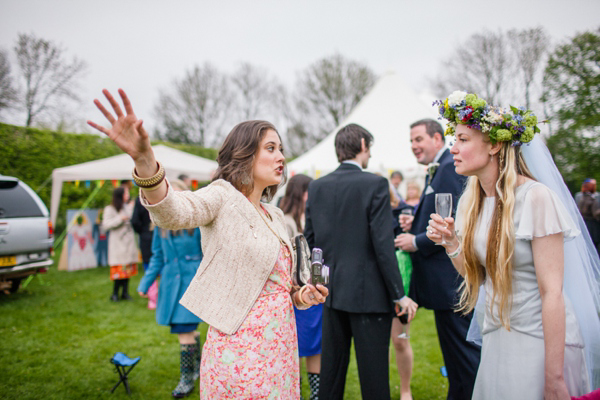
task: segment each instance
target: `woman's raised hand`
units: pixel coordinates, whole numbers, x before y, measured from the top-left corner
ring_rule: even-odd
[[[124,115],[120,106],[108,90],[104,89],[103,93],[113,109],[116,117],[111,112],[106,109],[98,99],[93,100],[96,106],[111,124],[111,128],[108,129],[93,122],[88,120],[87,123],[94,128],[105,134],[116,143],[118,147],[131,156],[136,163],[140,161],[156,169],[155,165],[154,157],[148,135],[142,125],[143,121],[137,118],[134,112],[131,104],[125,92],[121,89],[118,90],[124,106],[126,114]]]

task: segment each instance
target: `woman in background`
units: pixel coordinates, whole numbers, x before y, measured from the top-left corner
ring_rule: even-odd
[[[298,337],[299,357],[305,359],[307,373],[310,389],[310,400],[318,400],[320,377],[321,353],[321,336],[323,305],[319,304],[308,309],[302,310],[294,307]],[[303,174],[297,174],[290,179],[287,185],[285,195],[281,203],[281,207],[284,214],[284,220],[291,240],[304,230],[305,205],[308,197],[308,186],[313,179]]]
[[[111,301],[119,301],[119,289],[121,289],[121,299],[126,300],[131,299],[128,290],[129,278],[137,274],[138,250],[135,240],[135,235],[130,221],[133,210],[133,205],[129,203],[129,192],[126,187],[122,186],[114,189],[112,203],[104,208],[102,224],[102,229],[110,232],[108,239],[108,261],[110,268],[110,279],[114,281],[113,293],[111,297]]]
[[[407,193],[405,203],[406,203],[411,206],[416,207],[420,201],[421,191],[420,185],[417,182],[413,181],[409,181],[411,182],[407,182]]]
[[[180,398],[187,396],[194,390],[194,381],[198,378],[201,355],[201,346],[200,335],[197,330],[200,319],[182,306],[179,302],[192,280],[202,260],[201,237],[199,228],[173,231],[155,227],[152,242],[152,255],[148,266],[137,289],[140,296],[147,297],[147,292],[156,282],[157,277],[161,275],[156,311],[157,324],[170,326],[171,333],[177,334],[180,345],[180,381],[172,393],[173,397]],[[174,190],[179,191],[188,190],[186,184],[179,180],[175,180],[170,182]]]

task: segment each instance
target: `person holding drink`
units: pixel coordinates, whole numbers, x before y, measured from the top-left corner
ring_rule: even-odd
[[[418,205],[413,216],[401,215],[401,227],[406,232],[396,237],[395,245],[411,254],[413,268],[411,290],[411,295],[421,306],[434,310],[437,332],[448,376],[449,387],[448,392],[448,399],[470,399],[479,362],[480,347],[466,341],[466,335],[471,322],[472,314],[463,315],[455,312],[454,308],[458,302],[457,294],[462,278],[457,272],[448,258],[442,246],[437,246],[426,235],[426,229],[430,216],[436,209],[436,193],[451,193],[454,205],[463,189],[465,178],[457,175],[452,164],[452,157],[445,144],[442,126],[437,121],[430,119],[423,119],[412,124],[410,133],[412,150],[419,163],[428,166],[425,185]]]
[[[471,313],[480,297],[486,303],[482,325],[482,354],[473,394],[474,399],[500,398],[521,399],[567,399],[587,393],[590,389],[590,377],[594,377],[600,362],[598,306],[598,281],[589,278],[598,275],[600,263],[592,245],[570,246],[569,242],[579,237],[583,222],[578,226],[573,219],[578,217],[575,205],[543,142],[533,135],[538,132],[537,117],[528,109],[511,107],[510,111],[489,105],[475,94],[457,91],[438,103],[440,115],[449,120],[446,134],[455,135],[456,141],[451,150],[457,174],[470,177],[459,203],[455,219],[436,211],[428,222],[427,238],[444,247],[456,270],[466,279],[461,287],[459,309],[464,313]],[[578,315],[584,316],[588,334],[580,329]],[[569,203],[569,211],[555,190]]]
[[[217,156],[218,168],[211,184],[195,192],[175,192],[165,178],[164,168],[154,157],[148,135],[124,91],[118,90],[126,113],[108,91],[104,90],[104,94],[112,107],[114,115],[97,100],[93,101],[112,126],[108,129],[88,120],[89,125],[104,133],[135,161],[134,180],[141,189],[141,201],[159,228],[171,230],[200,228],[204,256],[196,274],[181,300],[182,305],[210,325],[203,351],[200,374],[200,395],[201,399],[224,398],[264,398],[270,396],[299,399],[299,380],[298,353],[293,304],[300,309],[324,303],[329,290],[323,285],[306,285],[301,288],[292,286],[293,262],[292,247],[285,227],[282,211],[260,200],[270,200],[286,179],[285,161],[280,136],[273,125],[265,121],[247,121],[236,125],[226,138]]]

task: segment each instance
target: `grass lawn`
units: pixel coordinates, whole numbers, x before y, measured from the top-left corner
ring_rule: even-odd
[[[0,294],[0,399],[99,399],[128,398],[122,385],[111,395],[110,390],[119,378],[109,360],[115,352],[121,351],[132,357],[141,355],[142,359],[130,375],[131,399],[168,399],[179,378],[179,357],[177,340],[167,327],[156,325],[153,311],[146,309],[146,300],[134,294],[140,279],[140,274],[130,281],[130,294],[135,297],[133,301],[113,303],[109,301],[112,287],[107,268],[103,268],[74,272],[57,271],[54,267],[40,280],[36,278],[27,287],[10,296]],[[443,361],[437,338],[433,313],[424,309],[419,311],[411,329],[411,341],[415,356],[412,388],[415,399],[444,399],[447,392],[447,379],[439,374]],[[345,399],[361,399],[355,360],[353,356],[347,376]],[[390,383],[393,399],[400,399],[400,382],[391,350]],[[303,397],[308,398],[307,378],[303,378]],[[188,399],[199,399],[197,388]],[[204,323],[201,328],[204,341],[207,327]]]

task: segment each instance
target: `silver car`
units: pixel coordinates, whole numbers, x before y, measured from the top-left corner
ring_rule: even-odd
[[[18,289],[22,279],[30,275],[45,271],[52,264],[53,228],[50,221],[48,209],[39,197],[28,185],[16,178],[0,175],[0,290],[14,292]]]

